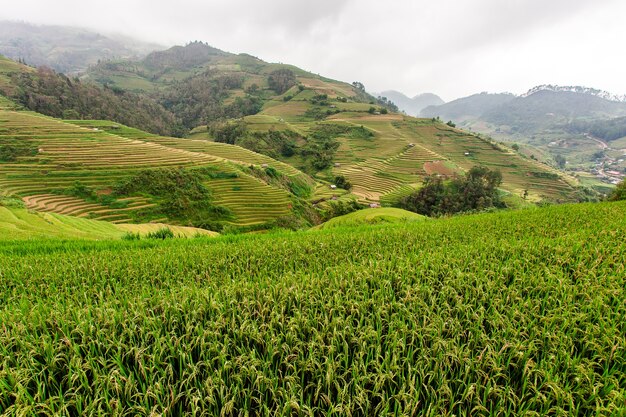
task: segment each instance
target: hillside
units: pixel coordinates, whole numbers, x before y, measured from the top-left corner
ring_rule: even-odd
[[[116,60],[103,62],[89,69],[80,79],[87,81],[92,81],[111,88],[138,93],[153,99],[173,114],[186,130],[190,130],[198,126],[220,120],[256,114],[277,97],[285,100],[294,95],[298,87],[313,88],[334,93],[338,92],[351,102],[368,103],[377,101],[362,90],[349,84],[324,78],[289,65],[268,63],[247,54],[234,54],[222,51],[201,42],[193,42],[183,46],[176,46],[167,50],[152,53],[142,60]]]
[[[75,217],[52,213],[41,213],[21,208],[3,207],[0,200],[0,241],[8,240],[59,239],[79,239],[98,240],[121,239],[125,237],[127,233],[138,233],[140,237],[163,228],[168,228],[177,236],[214,236],[218,234],[202,229],[154,223],[150,224],[115,224],[108,222]]]
[[[238,415],[239,409],[262,415],[408,415],[419,416],[622,415],[626,393],[626,221],[626,202],[572,205],[468,216],[404,224],[310,232],[145,242],[0,242],[0,355],[3,359],[0,377],[0,414],[21,415],[37,410],[60,415]]]
[[[384,97],[390,100],[398,106],[400,110],[411,116],[419,116],[422,110],[430,106],[436,106],[443,105],[445,102],[437,95],[430,93],[425,93],[417,95],[411,98],[400,92],[393,90],[386,90],[379,94],[376,95]]]
[[[107,36],[81,28],[58,26],[35,25],[22,22],[10,21],[0,21],[0,53],[14,60],[20,60],[36,67],[45,66],[66,74],[75,74],[85,70],[91,65],[95,65],[101,60],[106,60],[115,58],[126,59],[144,56],[150,52],[162,48],[161,46],[118,36]]]
[[[364,204],[394,205],[400,198],[420,186],[426,174],[457,175],[478,164],[502,171],[504,200],[514,206],[543,201],[558,202],[585,200],[588,196],[580,192],[577,180],[501,145],[434,120],[414,118],[390,112],[383,102],[376,102],[359,83],[349,84],[320,77],[283,64],[269,64],[248,55],[233,55],[198,42],[149,55],[139,63],[103,63],[93,69],[86,78],[105,70],[111,78],[110,87],[97,88],[87,81],[77,83],[99,91],[117,91],[126,74],[151,83],[148,89],[112,94],[162,102],[163,108],[179,114],[186,126],[195,126],[187,139],[157,135],[112,122],[93,120],[61,121],[30,112],[18,111],[10,104],[0,112],[0,139],[4,144],[4,162],[0,163],[0,181],[4,193],[22,196],[31,208],[118,222],[164,222],[220,230],[225,227],[266,228],[275,225],[293,228],[306,227],[343,210],[340,205],[356,200]],[[173,197],[164,189],[182,180],[191,185]],[[333,186],[338,179],[352,184],[348,191]],[[170,167],[175,170],[159,170],[152,180],[144,171]],[[24,74],[38,74],[35,70],[15,63]],[[113,75],[111,65],[126,69]],[[14,77],[4,85],[15,86]],[[206,119],[211,123],[195,125]],[[141,187],[151,190],[142,194]]]
[[[604,182],[615,182],[624,177],[626,148],[620,139],[626,136],[624,117],[626,113],[626,103],[608,93],[588,88],[578,87],[540,86],[519,97],[509,95],[481,94],[457,100],[444,105],[427,108],[422,112],[422,116],[439,117],[457,122],[459,126],[490,135],[499,140],[516,142],[524,147],[523,151],[553,165],[579,172],[581,176],[587,173]],[[618,172],[619,174],[607,174],[607,172]]]
[[[419,221],[425,221],[426,217],[420,215],[415,213],[397,208],[370,208],[356,211],[345,215],[335,217],[324,223],[316,227],[316,229],[326,229],[339,228],[356,227],[370,225],[375,225],[401,223],[407,223]]]
[[[151,135],[141,131],[142,141],[132,138],[134,130],[111,122],[77,121],[73,124],[31,112],[0,109],[0,194],[20,196],[31,209],[109,221],[115,223],[130,223],[158,222],[217,229],[230,225],[234,227],[259,227],[289,216],[302,217],[293,212],[299,198],[291,191],[297,189],[303,197],[313,185],[313,180],[292,167],[236,146],[208,143],[204,149],[184,150],[189,141]],[[105,128],[119,133],[107,133]]]
[[[260,152],[270,153],[273,157],[314,175],[319,179],[331,182],[338,176],[345,176],[352,183],[351,193],[362,201],[391,204],[401,196],[420,186],[425,175],[432,174],[452,175],[463,173],[478,164],[502,171],[504,180],[502,188],[514,200],[521,197],[526,189],[529,201],[571,201],[577,199],[577,181],[532,159],[520,155],[511,149],[478,136],[429,119],[417,119],[397,114],[370,114],[368,104],[342,103],[337,97],[330,97],[324,107],[299,97],[307,91],[295,95],[289,102],[279,102],[267,106],[260,114],[244,118],[246,133],[241,133],[233,142]],[[324,109],[344,111],[326,116],[317,121],[311,120],[307,115]],[[198,128],[191,137],[197,139],[215,139],[205,128]],[[334,194],[324,190],[320,197],[329,197]],[[294,145],[284,152],[282,147],[285,143]]]
[[[22,106],[34,111],[59,118],[108,119],[161,134],[176,134],[181,132],[174,116],[159,104],[147,96],[102,87],[60,74],[46,68],[33,68],[8,59],[0,55],[0,96],[4,95]]]

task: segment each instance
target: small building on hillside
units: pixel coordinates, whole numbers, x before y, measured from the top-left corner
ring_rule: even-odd
[[[370,203],[369,206],[371,208],[379,208],[382,206],[378,203],[374,202],[375,203]]]
[[[331,183],[330,188],[334,190],[335,189],[338,187],[334,184],[332,184]]]

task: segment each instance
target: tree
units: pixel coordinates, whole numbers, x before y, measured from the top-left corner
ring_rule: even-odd
[[[245,122],[240,120],[234,122],[214,123],[208,126],[208,130],[216,142],[231,144],[235,144],[238,138],[245,136],[247,132],[247,128]]]
[[[566,163],[566,159],[561,155],[555,155],[554,158],[554,160],[559,168],[561,169],[565,168]]]
[[[352,86],[358,90],[362,92],[365,92],[365,88],[363,84],[360,82],[356,81],[352,83]]]
[[[339,188],[346,189],[344,190],[349,190],[353,187],[352,186],[351,182],[342,175],[339,175],[335,177],[335,185]]]
[[[617,186],[610,196],[609,199],[611,201],[617,201],[626,200],[626,180],[622,180]]]
[[[441,176],[432,175],[425,178],[423,187],[417,191],[403,198],[399,203],[400,207],[424,215],[432,216],[470,211],[477,211],[492,207],[504,207],[499,197],[498,188],[502,181],[502,174],[497,170],[493,170],[480,166],[475,166],[463,177],[457,177],[446,183]]]
[[[273,71],[269,74],[268,79],[268,86],[278,94],[282,94],[288,90],[296,84],[296,77],[294,73],[288,69],[284,68]]]

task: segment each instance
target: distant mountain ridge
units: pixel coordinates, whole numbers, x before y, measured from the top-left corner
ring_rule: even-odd
[[[463,128],[469,128],[501,140],[512,141],[530,146],[529,155],[535,156],[540,155],[544,161],[573,169],[586,171],[606,182],[615,182],[616,175],[606,176],[603,172],[626,172],[626,97],[593,88],[578,86],[539,85],[522,95],[481,93],[455,100],[440,106],[430,106],[421,112],[421,117],[437,117],[453,121]]]
[[[376,95],[378,95],[387,98],[397,105],[400,110],[412,116],[418,116],[423,109],[429,106],[440,105],[444,104],[446,102],[438,96],[432,93],[427,93],[419,94],[411,98],[400,92],[395,90],[386,90]]]
[[[39,25],[13,21],[0,21],[0,54],[15,60],[21,60],[30,65],[39,66],[47,66],[59,72],[73,74],[86,70],[88,66],[96,64],[101,60],[139,58],[154,50],[163,49],[161,45],[143,42],[121,36],[107,36],[88,30],[74,27]]]
[[[540,91],[563,92],[570,92],[595,96],[606,100],[620,102],[626,102],[626,95],[616,95],[602,90],[581,86],[570,86],[548,85],[540,85],[530,89],[529,91],[521,95],[521,97],[527,97],[535,93]]]

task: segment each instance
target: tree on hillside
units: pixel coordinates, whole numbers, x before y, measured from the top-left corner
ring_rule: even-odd
[[[207,129],[216,142],[231,144],[231,145],[235,144],[238,139],[246,135],[247,131],[247,126],[243,120],[236,120],[238,121],[220,122],[215,122],[207,126]]]
[[[565,168],[566,164],[566,159],[561,155],[556,154],[553,158],[558,167],[561,169]]]
[[[288,90],[296,84],[296,78],[295,74],[291,70],[283,68],[274,71],[269,74],[268,79],[268,86],[278,94],[282,94]]]
[[[365,92],[365,88],[363,83],[356,81],[352,83],[352,85],[353,87],[360,91]]]
[[[622,180],[617,186],[610,196],[609,199],[611,201],[617,201],[626,200],[626,180]]]
[[[493,170],[480,166],[475,166],[463,177],[457,177],[446,183],[442,177],[435,175],[427,176],[421,189],[403,198],[399,203],[399,207],[424,215],[433,216],[483,210],[492,207],[503,207],[504,205],[499,197],[498,188],[502,181],[502,176],[499,170]]]

